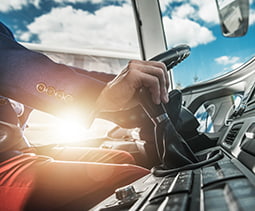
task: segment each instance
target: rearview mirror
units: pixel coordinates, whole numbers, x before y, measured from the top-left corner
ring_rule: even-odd
[[[229,37],[239,37],[245,35],[248,29],[249,9],[249,0],[216,0],[217,7],[219,16],[220,19],[222,32],[224,36]]]

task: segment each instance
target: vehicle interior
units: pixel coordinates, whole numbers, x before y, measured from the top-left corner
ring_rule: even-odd
[[[145,93],[141,94],[141,104],[148,114],[154,124],[155,142],[157,146],[157,153],[159,158],[159,164],[153,163],[151,174],[127,186],[119,188],[113,195],[98,205],[92,210],[216,210],[252,210],[254,206],[254,162],[253,137],[254,119],[253,114],[254,92],[254,57],[235,69],[213,79],[191,85],[178,90],[173,89],[170,93],[170,100],[175,106],[167,106],[163,109],[152,105]],[[215,1],[218,11],[221,24],[222,34],[230,39],[237,37],[247,34],[249,2],[241,1]],[[164,53],[153,58],[162,61],[172,69],[176,65],[192,55],[188,45],[178,45]],[[145,46],[151,44],[145,39],[154,40],[147,37],[143,27],[145,13],[142,8],[146,7],[145,11],[151,11],[144,1],[134,1],[135,12],[139,19],[138,28],[144,40]],[[172,122],[170,127],[155,118],[167,111]],[[238,24],[241,28],[230,30],[233,26],[239,9],[238,14],[244,14],[242,18],[238,17]],[[137,144],[147,154],[148,143]],[[174,127],[182,138],[174,135]],[[152,54],[143,56],[147,59],[151,58]],[[154,3],[153,7],[159,6],[157,2],[149,1]],[[183,146],[178,144],[184,140]],[[174,143],[176,139],[179,143]]]
[[[133,155],[138,165],[151,169],[150,174],[125,187],[121,187],[111,196],[90,210],[216,210],[254,210],[255,204],[255,131],[255,86],[254,82],[255,72],[254,44],[255,2],[251,0],[189,0],[183,1],[175,0],[85,1],[77,0],[78,4],[70,3],[68,10],[86,8],[81,2],[86,2],[87,6],[94,9],[89,17],[105,14],[110,18],[111,14],[99,9],[99,5],[111,10],[129,8],[128,16],[123,12],[117,12],[118,21],[108,27],[121,27],[119,35],[116,30],[112,38],[118,41],[114,49],[102,49],[104,35],[110,40],[101,24],[92,30],[98,30],[98,46],[89,46],[88,50],[80,49],[72,50],[58,47],[52,48],[44,47],[52,43],[42,42],[44,38],[38,35],[33,44],[32,35],[28,40],[22,30],[16,32],[19,36],[19,41],[27,47],[44,53],[57,61],[82,67],[87,62],[92,65],[85,68],[117,73],[131,59],[162,61],[167,67],[170,79],[169,96],[169,104],[154,105],[145,89],[141,89],[138,94],[140,99],[140,109],[135,112],[117,112],[109,116],[103,114],[94,121],[90,129],[85,129],[76,124],[68,125],[61,129],[59,137],[55,134],[59,120],[38,111],[32,111],[24,131],[26,137],[30,144],[39,146],[47,144],[96,147],[108,149],[117,149],[127,151]],[[139,115],[144,115],[140,127],[133,128],[132,123]],[[32,23],[27,28],[37,34],[47,31],[38,29]],[[0,18],[4,18],[5,14],[0,6]],[[18,111],[20,105],[12,102]],[[66,135],[65,130],[73,136]],[[112,123],[117,119],[119,124]],[[53,44],[59,41],[53,39]],[[96,62],[99,66],[92,66]],[[113,14],[111,18],[117,19]],[[128,40],[125,35],[130,35]]]

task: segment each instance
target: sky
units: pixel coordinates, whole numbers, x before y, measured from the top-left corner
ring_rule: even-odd
[[[44,45],[54,47],[106,49],[120,51],[139,53],[139,49],[133,16],[133,12],[130,1],[126,0],[1,0],[0,9],[0,20],[10,27],[18,41],[40,43]],[[203,81],[227,72],[239,66],[250,59],[254,55],[255,49],[254,41],[255,37],[255,5],[254,0],[250,0],[251,7],[250,16],[250,27],[246,36],[239,38],[226,38],[222,36],[220,29],[218,15],[216,11],[216,5],[214,0],[160,0],[160,4],[162,11],[164,26],[168,48],[184,43],[190,45],[191,49],[191,55],[174,69],[175,82],[181,84],[182,87],[192,84],[195,78],[199,81]]]
[[[176,43],[183,43],[188,44],[191,48],[191,53],[187,60],[183,62],[174,69],[175,82],[185,86],[193,84],[195,77],[197,81],[202,81],[217,77],[238,67],[255,55],[255,22],[254,1],[250,1],[251,8],[250,13],[249,28],[248,32],[244,37],[238,38],[227,38],[222,35],[217,11],[215,1],[213,0],[191,0],[187,1],[183,0],[161,0],[163,12],[163,20],[167,36],[167,42],[169,47],[176,45]]]
[[[1,0],[0,9],[0,19],[13,30],[17,41],[40,43],[44,45],[77,48],[106,48],[119,49],[123,48],[129,51],[138,51],[137,37],[135,31],[135,24],[130,24],[130,19],[132,22],[132,13],[131,4],[124,1],[100,0]]]

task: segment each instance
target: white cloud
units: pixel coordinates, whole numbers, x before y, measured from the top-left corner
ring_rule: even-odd
[[[171,48],[174,45],[184,43],[190,45],[191,47],[195,47],[201,44],[206,44],[216,39],[211,31],[207,28],[202,26],[195,22],[188,19],[184,19],[178,18],[171,19],[167,17],[164,17],[163,20],[165,27],[166,35],[167,33],[168,44]]]
[[[219,19],[217,11],[217,9],[216,5],[215,0],[190,0],[191,4],[197,6],[198,8],[197,13],[198,17],[204,21],[204,22],[213,24],[217,24],[219,23]]]
[[[178,7],[177,6],[173,12],[173,15],[171,16],[181,18],[186,18],[190,16],[194,15],[195,11],[196,12],[194,8],[195,7],[193,7],[189,4],[183,4],[182,6]]]
[[[94,4],[101,3],[102,3],[106,0],[53,0],[56,2],[61,3],[65,2],[65,3],[69,2],[68,3],[72,2],[70,3],[79,3],[90,2]],[[109,1],[116,2],[120,1],[119,2],[123,3],[123,0],[107,0]],[[126,1],[127,4],[129,1]]]
[[[23,8],[23,7],[29,5],[27,4],[31,4],[38,8],[41,1],[42,4],[43,3],[45,2],[42,0],[1,0],[0,7],[0,11],[3,12],[7,12],[11,10],[19,10]],[[101,3],[105,1],[103,0],[52,0],[58,3],[64,3],[62,2],[69,3],[79,3],[90,2],[94,4],[99,3]],[[111,0],[114,1],[119,1],[123,2],[124,1],[118,0]],[[128,0],[127,2],[129,2]]]
[[[240,59],[239,57],[222,56],[217,58],[216,57],[215,62],[217,62],[219,64],[226,65],[230,64],[234,64],[238,62]]]
[[[167,7],[170,3],[177,2],[183,2],[183,0],[160,0],[159,3],[160,1],[160,6],[162,11],[165,11]]]
[[[130,5],[125,4],[121,6],[108,6],[96,11],[94,15],[83,10],[74,9],[70,6],[63,8],[54,8],[49,13],[36,18],[34,22],[28,25],[29,32],[37,35],[42,44],[54,46],[61,45],[64,47],[95,48],[104,48],[119,49],[137,51],[138,47],[137,35],[136,34],[135,23],[132,24],[133,15],[133,11]]]
[[[0,7],[0,11],[3,12],[8,12],[10,10],[19,10],[21,9],[28,4],[32,4],[36,7],[39,7],[40,0],[1,0]]]
[[[65,2],[78,3],[83,2],[81,3],[87,2],[96,3],[100,3],[104,1],[102,0],[53,0],[56,2],[60,3]]]
[[[219,23],[219,19],[216,5],[215,0],[185,0],[187,1],[179,0],[161,0],[160,3],[162,10],[165,11],[168,5],[174,2],[185,2],[187,3],[180,5],[182,6],[176,6],[174,10],[173,17],[186,18],[187,18],[191,17],[195,19],[199,19],[205,22],[206,23],[214,24],[218,24]]]
[[[29,32],[25,32],[21,31],[17,30],[19,31],[16,31],[16,36],[20,38],[21,40],[25,41],[29,41],[31,34]]]
[[[251,25],[255,23],[255,10],[251,9],[250,11],[249,20],[249,25]]]
[[[202,44],[206,44],[215,40],[216,38],[207,26],[209,25],[213,25],[218,23],[218,16],[215,1],[213,0],[188,0],[184,1],[176,0],[166,0],[160,2],[163,3],[163,7],[165,10],[168,5],[174,2],[187,2],[179,6],[175,6],[175,7],[172,13],[171,18],[164,16],[163,20],[168,41],[168,45],[171,46],[175,45],[179,43],[184,43],[189,44],[192,48]],[[201,23],[194,22],[199,20]],[[200,25],[203,23],[205,25]]]
[[[28,2],[25,0],[2,0],[0,4],[0,11],[5,12],[6,12],[13,8],[14,9],[20,9]]]

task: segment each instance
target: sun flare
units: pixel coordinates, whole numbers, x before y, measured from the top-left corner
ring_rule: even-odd
[[[38,111],[33,111],[29,118],[28,127],[25,131],[25,135],[29,141],[35,144],[49,144],[53,143],[58,144],[68,144],[86,141],[86,140],[105,136],[108,130],[114,127],[114,124],[105,120],[97,119],[94,121],[90,128],[86,128],[83,124],[80,124],[80,121],[74,118],[74,115],[70,115],[70,118],[61,119],[45,113]]]

